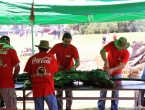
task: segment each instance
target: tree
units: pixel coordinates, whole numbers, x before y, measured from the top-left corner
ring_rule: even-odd
[[[73,24],[67,25],[70,27],[68,28],[73,28],[79,31],[79,34],[100,34],[105,32],[109,33],[118,32],[144,32],[145,30],[145,20],[131,20],[133,21],[129,21],[113,22],[109,22],[97,23],[93,23],[77,24]]]

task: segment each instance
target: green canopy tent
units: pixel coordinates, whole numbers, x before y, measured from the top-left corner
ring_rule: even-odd
[[[117,21],[134,20],[138,20],[145,19],[145,0],[98,0],[58,0],[34,0],[35,16],[35,20],[34,24],[68,24],[77,23],[98,22],[106,22]],[[30,24],[29,19],[30,11],[32,0],[0,0],[0,8],[1,6],[0,13],[0,24]]]
[[[133,20],[140,20],[145,19],[145,0],[34,0],[34,8],[35,20],[34,25],[45,24],[64,24],[83,23],[104,22],[120,21]],[[0,13],[0,24],[4,24],[8,25],[13,24],[31,24],[30,20],[29,19],[30,14],[30,10],[32,2],[31,0],[0,0],[0,8],[1,6]],[[33,35],[32,37],[32,45],[33,45]],[[34,46],[32,46],[32,50],[34,50],[33,47]]]

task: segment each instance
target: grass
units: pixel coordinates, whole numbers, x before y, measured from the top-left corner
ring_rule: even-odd
[[[72,39],[72,44],[76,46],[78,49],[80,56],[81,63],[78,69],[85,70],[90,70],[95,69],[97,68],[96,61],[96,56],[100,55],[99,54],[99,52],[102,47],[102,34],[96,34],[94,35],[75,35],[73,41]],[[24,49],[25,48],[29,47],[32,48],[32,38],[30,37],[20,37],[16,35],[9,35],[11,39],[11,45],[16,49],[21,62],[20,64],[21,68],[21,73],[22,73],[27,60],[29,57],[30,56],[25,56],[21,57],[20,54]],[[73,110],[96,110],[97,105],[97,101],[86,101],[82,100],[84,101],[74,101],[72,106]],[[132,43],[132,41],[143,41],[144,43],[145,36],[145,32],[141,32],[139,33],[117,33],[117,38],[120,38],[118,37],[123,36],[127,38],[128,40],[128,42]],[[42,40],[49,40],[50,46],[52,46],[56,44],[57,43],[62,42],[60,38],[60,40],[53,40],[53,35],[49,35],[45,34],[44,37],[39,37],[41,36],[35,37],[34,38],[34,45],[38,45],[41,39]],[[120,101],[120,106],[119,104],[120,109],[118,110],[132,110],[133,106],[133,101]],[[97,95],[99,95],[99,92],[87,92],[86,94],[83,92],[78,92],[74,94],[77,95],[81,95],[85,94],[86,96],[91,94],[92,96]],[[34,108],[32,102],[29,106],[27,102],[28,108],[27,106],[27,110],[34,110],[30,108]],[[127,91],[125,92],[120,94],[125,94],[134,95],[129,91]],[[110,106],[110,102],[107,101],[106,105],[108,109]],[[21,108],[22,104],[18,103],[20,110],[21,110]],[[114,39],[112,38],[113,34],[114,33],[110,34],[110,38]],[[35,50],[38,50],[36,49],[38,48],[34,47]]]
[[[102,34],[95,34],[93,35],[76,35],[74,36],[74,40],[72,40],[72,44],[74,44],[78,49],[80,55],[80,59],[82,63],[81,64],[78,69],[82,69],[81,70],[85,68],[88,69],[86,68],[94,69],[92,68],[96,67],[96,61],[95,63],[96,57],[96,56],[100,55],[99,52],[102,47]],[[32,38],[30,37],[22,37],[11,35],[10,34],[11,40],[11,45],[16,49],[20,59],[21,59],[21,63],[20,64],[21,68],[21,72],[23,72],[23,69],[26,62],[29,57],[30,56],[21,57],[20,55],[21,51],[23,51],[26,47],[32,48]],[[132,41],[144,41],[145,37],[145,32],[138,32],[136,33],[117,33],[117,37],[123,36],[127,38],[130,43],[132,43]],[[62,42],[60,38],[60,40],[53,40],[53,35],[49,35],[45,34],[44,37],[39,37],[41,36],[35,37],[34,35],[34,45],[38,45],[41,39],[42,40],[49,40],[49,43],[51,47],[57,43],[60,42]],[[110,34],[110,39],[113,39],[113,33]],[[93,61],[93,65],[92,63],[89,64],[90,61]],[[35,46],[33,47],[35,48],[33,49],[38,50]],[[84,65],[88,65],[88,67],[84,67]],[[89,66],[92,65],[94,66]]]

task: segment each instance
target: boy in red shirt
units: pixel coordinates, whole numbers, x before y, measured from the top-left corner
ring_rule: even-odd
[[[104,62],[104,69],[108,72],[109,76],[113,77],[114,78],[120,78],[121,76],[122,70],[128,61],[130,55],[128,50],[127,49],[130,45],[127,41],[127,39],[123,37],[118,38],[120,39],[116,39],[116,40],[111,42],[102,48],[100,52],[102,58]],[[111,100],[111,110],[118,110],[118,100]],[[99,100],[98,103],[98,110],[105,110],[105,100]],[[112,91],[112,97],[119,97],[119,91]],[[101,91],[100,93],[100,97],[106,97],[107,91]],[[106,57],[106,53],[108,53],[107,59]]]
[[[58,71],[57,64],[56,60],[54,56],[46,52],[50,49],[49,44],[49,42],[45,40],[41,40],[39,45],[34,45],[39,48],[39,53],[38,53],[34,55],[29,58],[24,69],[24,71],[28,73],[28,77],[31,83],[32,83],[32,87],[34,100],[35,106],[35,110],[44,110],[44,102],[45,100],[49,108],[49,110],[58,110],[57,103],[54,90],[54,82],[53,78],[54,74]]]
[[[78,51],[76,47],[71,44],[70,44],[72,40],[72,37],[70,33],[65,33],[63,36],[62,41],[64,42],[60,43],[59,43],[55,45],[54,46],[49,52],[50,53],[54,55],[55,53],[56,55],[58,68],[60,71],[63,70],[74,70],[78,67],[80,63]],[[66,110],[71,110],[72,100],[66,100]],[[63,101],[61,100],[57,100],[58,108],[58,110],[63,110]],[[72,92],[73,91],[65,91],[66,97],[73,97]],[[57,97],[61,97],[63,96],[63,92],[62,90],[58,90],[56,95]],[[75,60],[75,64],[74,62]]]

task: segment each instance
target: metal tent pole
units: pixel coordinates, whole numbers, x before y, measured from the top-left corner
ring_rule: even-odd
[[[31,29],[32,41],[32,55],[34,55],[34,37],[33,34],[34,36],[33,32],[33,28],[34,26],[32,21],[31,25]]]
[[[31,24],[31,28],[32,40],[32,55],[34,55],[34,38],[33,33],[34,21],[35,17],[34,19],[34,0],[32,2],[31,13],[30,18]]]

